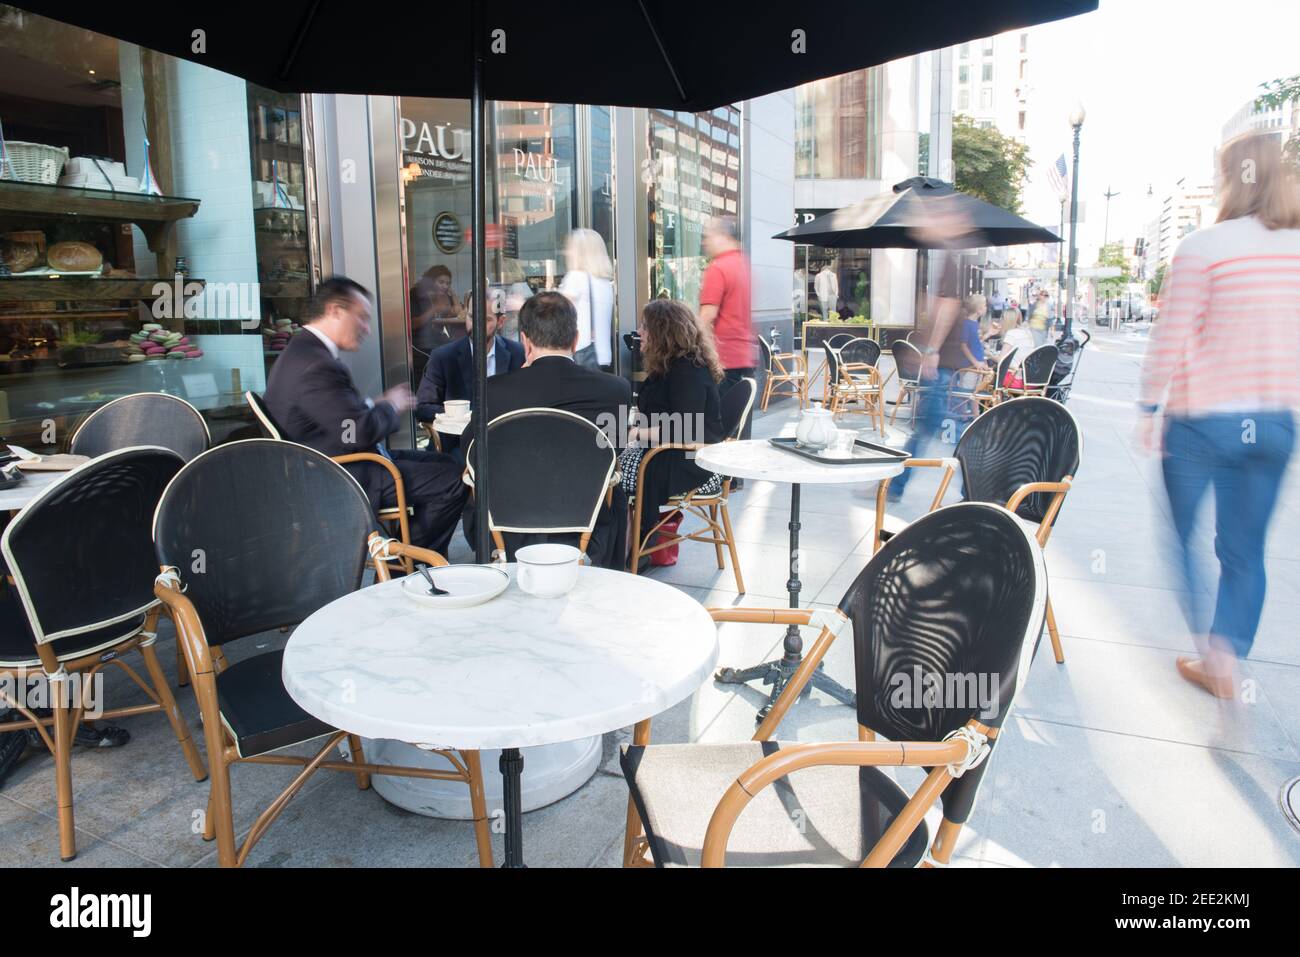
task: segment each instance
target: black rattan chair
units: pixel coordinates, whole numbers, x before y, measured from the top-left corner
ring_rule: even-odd
[[[365,452],[334,456],[332,460],[342,465],[357,462],[369,462],[386,469],[395,485],[396,506],[375,510],[375,517],[383,525],[404,545],[410,545],[409,521],[413,511],[406,503],[405,487],[400,470],[392,461],[375,453]],[[246,391],[243,396],[258,421],[263,437],[278,440],[285,440],[282,431],[269,412],[262,397],[251,391]],[[413,561],[407,560],[399,563],[406,574],[411,574],[414,570]]]
[[[1036,348],[1026,355],[1020,365],[1023,386],[1016,388],[1006,387],[1000,381],[998,385],[1001,398],[1013,398],[1025,396],[1038,396],[1045,397],[1058,359],[1058,350],[1055,344],[1046,344]]]
[[[891,427],[895,421],[899,408],[906,404],[910,409],[912,425],[914,425],[919,398],[920,382],[923,360],[922,352],[909,341],[905,339],[895,341],[891,347],[891,351],[899,384],[899,390],[894,402],[894,407],[890,419]]]
[[[602,506],[609,503],[616,482],[617,452],[607,435],[588,420],[570,412],[548,408],[526,408],[498,416],[487,425],[493,466],[488,491],[488,522],[496,550],[509,559],[520,545],[506,539],[505,535],[568,539],[585,555]],[[473,463],[472,440],[465,461]],[[475,476],[471,465],[468,470],[471,480]]]
[[[177,397],[163,393],[138,393],[121,397],[102,406],[85,419],[72,436],[69,446],[69,453],[94,457],[110,451],[137,446],[154,446],[173,450],[186,462],[210,448],[211,436],[203,417],[191,404]]]
[[[945,470],[931,508],[939,507],[956,468],[960,468],[963,481],[963,501],[1003,504],[1025,522],[1031,524],[1041,545],[1046,546],[1052,527],[1081,463],[1083,439],[1079,425],[1065,405],[1042,397],[1024,397],[1003,401],[975,419],[959,440],[952,459],[908,460],[905,465],[937,467]],[[887,494],[888,480],[878,487],[878,527],[876,547],[905,524],[889,516],[883,516],[883,496]],[[1048,629],[1057,663],[1065,661],[1053,612],[1049,600],[1046,613]]]
[[[764,411],[768,408],[769,400],[774,396],[788,395],[798,399],[800,410],[806,405],[807,397],[808,379],[804,356],[799,352],[778,353],[773,350],[770,343],[763,336],[758,336],[762,354],[762,361],[766,373],[764,389],[760,407]],[[789,386],[793,390],[789,392],[777,391],[781,386]]]
[[[208,775],[163,674],[154,645],[160,606],[151,589],[156,570],[149,528],[159,497],[183,464],[178,454],[164,448],[136,447],[102,454],[42,491],[8,524],[0,544],[14,584],[0,583],[0,674],[8,687],[26,688],[28,678],[41,674],[48,683],[52,718],[40,718],[21,701],[11,701],[0,686],[0,702],[16,709],[26,720],[0,724],[0,732],[24,733],[34,728],[54,756],[60,855],[65,862],[76,856],[71,765],[72,741],[88,700],[95,704],[88,685],[109,663],[121,667],[145,693],[152,703],[104,711],[94,717],[110,719],[154,711],[165,712],[196,781]],[[140,651],[150,679],[146,683],[122,658],[129,651]]]
[[[622,748],[621,764],[632,795],[624,865],[645,865],[647,851],[656,866],[796,866],[821,865],[906,867],[949,863],[960,829],[970,816],[989,756],[1027,674],[1044,622],[1047,582],[1041,551],[1027,527],[1001,506],[961,503],[921,517],[874,554],[834,611],[730,608],[712,610],[715,621],[822,626],[820,634],[750,743],[648,746],[648,721],[637,726],[633,745]],[[792,744],[769,740],[838,635],[850,629],[854,645],[859,741]],[[878,768],[893,765],[920,767],[928,774],[911,796]],[[924,815],[936,800],[942,801],[943,819],[931,847]]]
[[[828,354],[828,361],[831,372],[831,408],[834,413],[844,412],[851,403],[861,403],[863,411],[872,418],[880,432],[884,434],[883,388],[887,380],[882,377],[877,366],[881,351],[880,345],[868,337],[854,337]]]
[[[331,601],[360,588],[368,552],[380,581],[388,578],[387,561],[408,558],[432,565],[446,564],[436,553],[383,538],[375,531],[368,499],[355,479],[331,459],[304,446],[277,440],[257,439],[224,444],[200,456],[178,473],[159,502],[153,528],[158,574],[155,591],[175,620],[201,712],[212,777],[204,839],[216,839],[220,866],[241,866],[257,840],[318,768],[353,772],[364,789],[372,773],[425,778],[446,772],[365,764],[360,739],[323,723],[301,709],[286,692],[281,677],[283,651],[263,652],[228,665],[224,647],[253,636],[294,626]],[[230,765],[237,762],[302,766],[302,772],[255,821],[242,846],[237,846],[231,807]],[[446,755],[470,789],[481,864],[490,867],[491,855],[478,752],[459,752],[462,760]],[[286,749],[324,736],[324,744],[310,757],[283,753]],[[327,754],[347,737],[350,761],[326,760]],[[195,555],[201,555],[202,569],[194,570]]]
[[[703,447],[702,443],[689,444],[663,444],[648,450],[642,458],[632,508],[632,524],[633,544],[629,570],[636,575],[641,557],[688,540],[714,545],[719,571],[725,568],[724,545],[729,552],[738,594],[746,593],[728,507],[732,478],[724,476],[717,494],[702,494],[697,490],[673,497],[667,504],[669,509],[660,513],[659,522],[642,538],[639,533],[642,509],[656,507],[656,503],[646,502],[643,489],[648,463],[657,455],[670,449],[691,450]],[[722,397],[720,410],[726,441],[739,440],[751,415],[757,390],[754,378],[744,377]],[[662,531],[663,524],[677,515],[689,513],[704,522],[704,527],[687,533],[668,534]]]

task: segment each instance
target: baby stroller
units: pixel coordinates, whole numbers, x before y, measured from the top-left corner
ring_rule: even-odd
[[[1081,353],[1091,339],[1090,334],[1085,330],[1080,330],[1081,340],[1075,336],[1063,337],[1057,342],[1058,356],[1046,393],[1047,397],[1063,404],[1068,400],[1081,358]]]

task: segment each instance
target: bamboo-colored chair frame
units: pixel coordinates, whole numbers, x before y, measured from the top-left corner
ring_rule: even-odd
[[[719,570],[725,569],[724,545],[729,552],[738,593],[745,594],[745,587],[729,513],[728,503],[732,478],[723,476],[721,491],[711,495],[698,495],[695,490],[674,497],[668,502],[669,510],[660,514],[659,520],[643,538],[640,533],[642,512],[645,505],[644,483],[648,464],[656,455],[669,450],[695,451],[705,447],[702,443],[678,444],[660,445],[646,451],[640,462],[632,511],[630,573],[637,575],[640,558],[685,541],[694,541],[714,545]],[[663,525],[677,515],[685,516],[687,512],[700,519],[705,526],[689,533],[665,536],[665,540],[652,544]]]
[[[1005,507],[1014,514],[1019,506],[1030,495],[1040,493],[1052,493],[1053,497],[1043,518],[1038,524],[1035,537],[1041,547],[1045,549],[1053,528],[1053,523],[1072,485],[1073,475],[1067,475],[1057,482],[1036,482],[1022,485],[1011,495]],[[940,485],[928,511],[932,512],[938,509],[953,477],[960,465],[955,458],[936,459],[909,459],[903,462],[904,467],[926,467],[943,469]],[[880,549],[885,518],[885,506],[890,479],[880,481],[877,490],[876,521],[873,543],[873,554]],[[1046,619],[1054,656],[1058,664],[1064,664],[1064,654],[1049,594],[1046,601]]]
[[[899,390],[894,400],[890,418],[891,428],[895,423],[899,409],[906,403],[910,413],[910,423],[914,428],[919,401],[919,392],[922,387],[919,379],[907,379],[898,370],[896,357],[894,374],[898,376]],[[912,345],[909,332],[909,337],[904,340],[908,345]]]
[[[955,370],[949,384],[947,406],[949,415],[966,415],[977,416],[996,404],[996,390],[993,382],[995,370],[989,367],[969,366]],[[976,375],[978,380],[969,388],[959,388],[957,384],[962,376],[967,374]]]
[[[225,656],[208,645],[199,613],[184,593],[176,569],[164,565],[154,590],[176,623],[177,640],[189,664],[195,693],[200,709],[212,780],[202,838],[216,841],[220,867],[241,867],[257,842],[311,776],[320,768],[355,773],[359,789],[369,789],[371,774],[464,782],[469,788],[480,867],[492,867],[492,853],[479,751],[471,750],[432,749],[453,765],[452,771],[366,763],[359,736],[341,730],[329,734],[323,746],[311,757],[270,753],[242,758],[221,717],[215,677],[226,668]],[[230,789],[230,766],[237,763],[301,766],[303,770],[255,820],[242,845],[236,843]],[[435,552],[385,538],[372,531],[367,543],[379,581],[389,581],[389,561],[407,559],[435,566],[447,565],[445,559]],[[330,751],[347,738],[351,760],[327,760]]]
[[[20,701],[12,700],[0,686],[0,701],[23,715],[25,719],[0,724],[0,733],[36,731],[55,759],[56,800],[61,860],[66,862],[75,858],[76,852],[71,763],[74,733],[85,717],[84,682],[82,701],[74,703],[70,681],[71,674],[81,674],[85,683],[110,664],[120,667],[145,694],[152,703],[106,710],[92,720],[107,720],[160,711],[166,715],[195,780],[202,782],[208,774],[166,680],[155,649],[156,629],[161,609],[156,603],[148,612],[140,630],[112,646],[59,662],[51,643],[40,643],[35,647],[50,688],[51,718],[39,718]],[[140,651],[149,676],[148,684],[121,656],[129,651]],[[17,679],[15,686],[21,686],[32,673],[28,667],[0,666],[0,675]]]
[[[860,865],[864,867],[887,867],[952,780],[979,761],[998,731],[971,719],[958,734],[938,742],[878,742],[874,731],[860,724],[856,742],[790,744],[756,762],[736,779],[715,807],[703,842],[702,867],[725,867],[726,849],[733,826],[747,805],[762,789],[793,772],[816,766],[906,766],[931,768],[926,778]],[[833,615],[840,619],[834,626],[826,624],[751,739],[756,742],[769,740],[820,664],[839,632],[850,623],[839,608],[830,613],[811,609],[765,608],[709,608],[714,622],[811,626],[822,616]],[[653,867],[652,853],[633,798],[629,796],[624,847],[624,867]],[[943,819],[921,867],[947,866],[962,825]],[[633,745],[649,745],[651,720],[647,719],[634,726]]]
[[[838,358],[838,349],[836,367],[839,372],[839,380],[830,384],[830,399],[829,408],[836,417],[849,410],[848,406],[855,402],[862,402],[862,412],[874,420],[877,429],[881,435],[885,435],[883,389],[895,372],[883,377],[877,367],[866,363],[847,363]]]
[[[760,411],[766,411],[771,397],[789,396],[798,398],[800,411],[806,406],[808,399],[808,376],[805,356],[799,352],[777,353],[766,346],[765,351],[770,360],[760,407]],[[777,392],[778,386],[789,385],[793,387],[793,392]],[[794,364],[793,372],[785,366],[786,361],[790,361]]]

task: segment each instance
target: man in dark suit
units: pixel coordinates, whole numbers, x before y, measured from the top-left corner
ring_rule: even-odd
[[[442,413],[446,400],[472,400],[475,374],[473,361],[472,308],[466,314],[467,336],[441,346],[431,354],[424,370],[417,393],[416,418],[422,422],[432,422],[435,416]],[[494,348],[488,357],[487,372],[489,377],[519,370],[526,360],[523,345],[496,334],[500,315],[487,315],[486,320],[486,338],[494,343]],[[440,439],[443,450],[448,452],[457,447],[459,436],[443,435]]]
[[[613,423],[626,422],[631,414],[632,397],[630,383],[624,378],[579,366],[572,360],[578,339],[577,314],[571,302],[559,292],[541,292],[526,301],[519,311],[520,335],[526,359],[523,369],[488,379],[486,390],[488,420],[518,409],[542,407],[571,411],[610,433],[618,430]],[[601,507],[587,552],[594,565],[621,570],[626,569],[626,528],[627,500],[620,487],[614,490],[612,506]],[[510,552],[531,542],[551,539],[576,542],[577,535],[529,536],[511,534],[506,537]],[[465,434],[471,436],[480,410],[475,410]],[[467,513],[466,536],[473,542],[471,514]],[[620,437],[611,433],[610,438],[618,442]]]
[[[412,544],[444,554],[468,493],[460,479],[461,467],[449,456],[433,451],[388,450],[383,443],[416,403],[407,384],[400,384],[371,401],[359,393],[346,366],[339,360],[340,351],[356,351],[370,331],[370,297],[367,289],[348,279],[336,276],[321,283],[301,321],[305,331],[292,338],[273,366],[264,396],[267,408],[286,439],[308,446],[330,456],[372,451],[391,459],[402,475],[408,505],[414,509],[410,527]],[[361,462],[344,466],[357,478],[375,510],[396,506],[396,487],[390,472],[379,463]]]

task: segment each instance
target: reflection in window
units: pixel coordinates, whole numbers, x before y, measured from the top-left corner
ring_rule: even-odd
[[[796,176],[804,178],[878,178],[879,156],[878,139],[880,120],[881,72],[877,69],[869,69],[817,81],[796,88]]]

